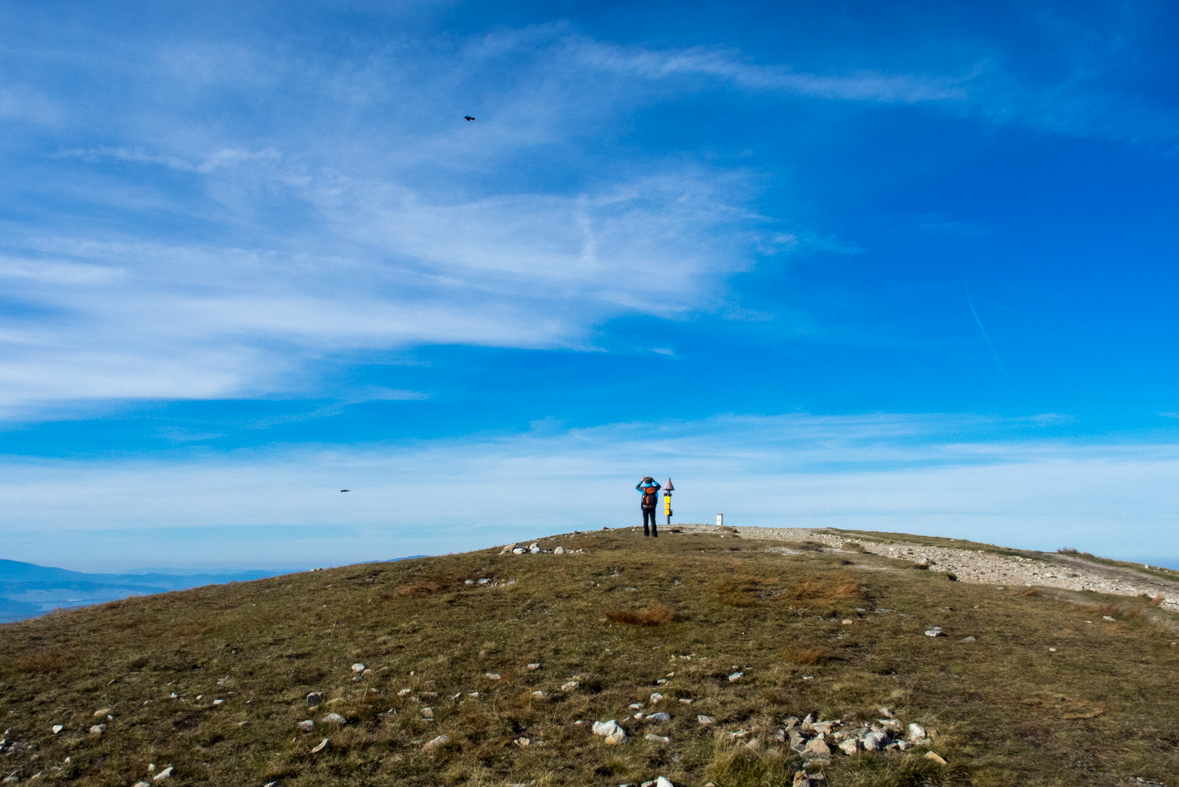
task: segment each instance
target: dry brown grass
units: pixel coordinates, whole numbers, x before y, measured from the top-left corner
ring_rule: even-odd
[[[395,590],[394,594],[401,597],[416,598],[423,598],[434,593],[438,592],[443,589],[443,585],[439,582],[435,581],[419,581],[398,586]]]
[[[1028,587],[1021,591],[1018,595],[1025,597],[1038,597],[1042,595],[1042,591],[1036,587]]]
[[[803,648],[791,646],[783,649],[781,653],[784,660],[794,664],[804,666],[817,664],[827,659],[830,654],[829,649],[821,646],[817,647]]]
[[[69,665],[69,660],[65,654],[54,651],[42,651],[32,653],[14,658],[3,664],[3,671],[21,674],[52,674],[62,672]]]
[[[621,625],[654,626],[671,622],[675,617],[675,611],[667,605],[657,604],[642,610],[625,610],[611,609],[604,612],[605,617],[613,623]]]
[[[843,573],[823,576],[816,575],[804,578],[793,585],[789,592],[789,596],[795,600],[811,602],[817,604],[827,604],[857,598],[861,595],[862,590],[859,581],[854,577]]]
[[[789,716],[870,720],[882,705],[930,730],[945,767],[912,752],[836,754],[822,768],[830,785],[880,787],[1121,784],[1128,773],[1166,784],[1179,769],[1179,648],[1157,622],[1179,617],[1142,599],[1077,594],[1076,600],[1105,603],[1118,622],[1101,621],[1101,612],[1046,592],[1041,598],[899,569],[904,563],[869,554],[856,558],[856,567],[838,567],[842,555],[813,551],[784,556],[714,535],[683,533],[654,540],[614,531],[553,537],[541,545],[586,548],[584,555],[501,555],[495,550],[313,572],[186,593],[140,598],[0,627],[0,715],[12,738],[33,746],[0,758],[46,787],[124,787],[146,778],[148,762],[174,764],[177,783],[363,787],[640,784],[662,773],[675,784],[762,787],[789,785],[803,760],[776,738],[774,728]],[[649,742],[627,707],[655,690],[695,702],[660,704],[673,718],[652,729],[671,743]],[[593,720],[618,719],[632,737],[627,746],[609,747],[589,730]],[[108,733],[91,737],[92,713],[113,707]],[[304,699],[310,691],[323,692],[326,705],[311,713]],[[331,710],[350,720],[342,729],[319,721]],[[429,753],[422,746],[442,733],[452,742]],[[726,595],[757,600],[753,607],[733,608]],[[332,749],[318,756],[308,751],[326,736]],[[921,634],[932,623],[949,635],[935,639]],[[299,733],[296,722],[311,718],[316,730]],[[697,724],[698,712],[716,718],[711,727]]]

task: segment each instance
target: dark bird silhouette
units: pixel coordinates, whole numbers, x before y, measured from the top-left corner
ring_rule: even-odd
[[[348,489],[343,489],[339,491],[342,493],[346,492],[350,492],[350,490]]]
[[[464,116],[464,119],[469,122],[475,120],[475,118],[471,116]]]

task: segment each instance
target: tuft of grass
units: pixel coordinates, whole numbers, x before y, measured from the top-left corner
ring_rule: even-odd
[[[667,605],[657,604],[642,610],[631,610],[609,609],[604,612],[605,617],[613,623],[621,625],[648,626],[656,626],[671,622],[675,617],[675,611]]]
[[[860,597],[862,589],[858,580],[843,573],[825,576],[818,575],[806,577],[796,582],[789,590],[789,597],[797,601],[803,601],[810,602],[815,605],[823,605],[845,600],[854,599]]]
[[[748,743],[727,741],[719,734],[715,740],[713,757],[705,772],[705,778],[721,787],[781,787],[792,782],[794,770],[779,749],[768,749]]]

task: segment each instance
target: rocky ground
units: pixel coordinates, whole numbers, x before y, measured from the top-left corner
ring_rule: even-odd
[[[1028,553],[1029,557],[1011,557],[987,551],[928,546],[901,542],[888,543],[842,535],[823,530],[802,528],[716,527],[708,525],[674,525],[686,531],[717,532],[735,531],[741,538],[820,543],[837,550],[860,551],[927,565],[929,570],[953,573],[959,581],[1000,586],[1044,586],[1076,591],[1088,590],[1106,594],[1132,596],[1147,594],[1153,597],[1164,596],[1163,608],[1179,610],[1179,581],[1170,581],[1121,566],[1104,566],[1062,553]]]

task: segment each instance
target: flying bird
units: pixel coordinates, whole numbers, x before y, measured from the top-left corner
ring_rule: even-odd
[[[464,119],[469,122],[475,120],[475,118],[471,116],[467,115],[469,116],[464,116]]]
[[[341,493],[350,492],[350,490],[348,489],[344,489],[340,490]]]

